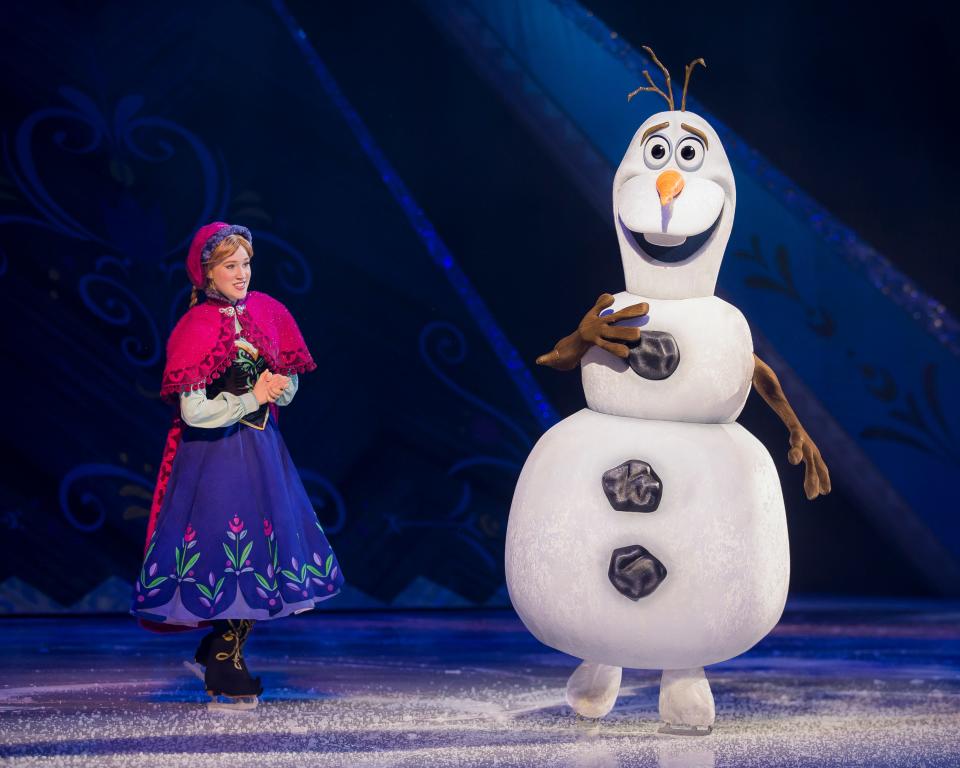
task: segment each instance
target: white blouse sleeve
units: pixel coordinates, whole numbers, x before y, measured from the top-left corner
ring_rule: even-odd
[[[298,375],[293,373],[290,377],[290,382],[276,401],[277,406],[286,406],[292,401],[298,389]]]
[[[238,396],[223,391],[213,398],[207,399],[205,388],[181,394],[180,409],[183,421],[190,426],[204,428],[218,428],[232,425],[249,413],[256,411],[259,407],[255,395],[251,392]]]

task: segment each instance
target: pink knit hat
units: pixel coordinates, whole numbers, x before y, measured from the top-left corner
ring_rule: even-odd
[[[217,246],[227,237],[235,234],[243,237],[252,244],[252,236],[250,230],[240,225],[232,225],[222,222],[213,222],[201,228],[194,237],[189,250],[186,262],[187,274],[192,284],[199,289],[203,289],[206,284],[206,279],[204,266]]]

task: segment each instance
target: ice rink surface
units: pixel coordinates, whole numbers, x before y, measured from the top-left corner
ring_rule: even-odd
[[[538,644],[511,612],[321,613],[256,626],[246,651],[252,672],[262,676],[267,691],[255,713],[208,713],[200,683],[183,667],[200,635],[158,636],[141,630],[127,617],[0,619],[0,766],[146,766],[150,768],[271,766],[524,766],[706,768],[734,766],[960,766],[960,605],[931,602],[868,602],[794,600],[776,630],[750,653],[708,670],[718,708],[714,734],[702,738],[658,735],[658,674],[647,671],[626,670],[620,698],[610,716],[598,723],[578,721],[564,701],[564,686],[577,661]]]

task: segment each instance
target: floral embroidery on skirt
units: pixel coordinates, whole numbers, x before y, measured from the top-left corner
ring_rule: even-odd
[[[239,424],[219,429],[184,428],[155,531],[148,546],[134,591],[132,612],[145,620],[191,626],[213,619],[271,619],[310,609],[317,603],[337,595],[344,581],[341,571],[273,419],[262,431]]]

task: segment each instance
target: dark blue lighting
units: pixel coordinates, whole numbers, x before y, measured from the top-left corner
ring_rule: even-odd
[[[376,143],[359,115],[346,98],[333,77],[282,0],[273,0],[274,9],[293,37],[327,95],[338,109],[367,156],[377,169],[389,191],[400,206],[433,260],[445,273],[454,289],[462,299],[477,325],[490,344],[540,425],[546,429],[558,421],[557,414],[543,395],[518,353],[500,329],[486,305],[455,261],[451,253]]]

